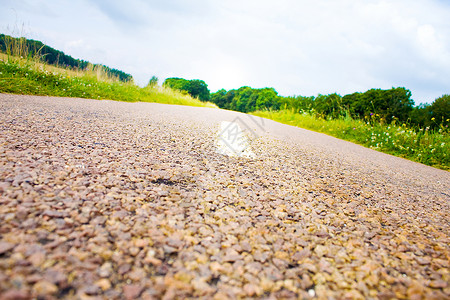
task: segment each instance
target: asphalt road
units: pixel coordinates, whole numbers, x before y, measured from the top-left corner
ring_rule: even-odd
[[[31,297],[92,299],[227,298],[415,298],[450,298],[449,235],[450,173],[372,150],[322,134],[231,111],[158,104],[10,95],[0,94],[0,299],[15,299]],[[217,143],[223,136],[224,124],[235,124],[244,130],[252,157],[236,157],[218,153]]]

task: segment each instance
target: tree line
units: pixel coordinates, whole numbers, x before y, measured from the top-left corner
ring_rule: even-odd
[[[206,83],[201,80],[188,80],[180,78],[167,78],[162,85],[185,92],[203,101],[211,101],[221,108],[248,113],[259,110],[275,110],[286,109],[293,110],[299,113],[308,113],[324,119],[334,119],[348,117],[355,119],[363,119],[369,122],[380,122],[389,124],[393,122],[413,124],[422,127],[435,128],[441,126],[448,126],[450,122],[450,95],[444,95],[438,98],[431,104],[423,104],[415,107],[411,91],[403,87],[399,87],[388,89],[371,89],[365,92],[358,92],[342,96],[336,93],[325,95],[320,94],[316,96],[292,96],[288,97],[280,96],[274,88],[263,88],[257,89],[246,86],[236,89],[227,90],[221,89],[214,93],[210,93]]]
[[[109,77],[115,77],[121,81],[127,82],[132,80],[132,76],[120,70],[108,67],[101,64],[92,64],[87,61],[74,58],[60,51],[46,45],[39,41],[23,38],[25,37],[15,38],[8,35],[0,34],[0,52],[6,53],[11,55],[28,57],[32,58],[37,57],[42,61],[48,64],[58,66],[75,69],[85,69],[91,66],[94,68],[100,67]]]
[[[385,123],[399,122],[412,124],[422,127],[428,127],[432,128],[449,125],[450,113],[450,95],[444,95],[438,98],[431,104],[423,104],[415,107],[410,90],[403,87],[392,88],[387,90],[379,89],[371,89],[365,92],[358,92],[342,96],[335,93],[327,95],[307,96],[292,96],[288,97],[280,96],[274,88],[261,88],[257,89],[246,86],[236,89],[227,90],[221,89],[214,93],[210,92],[206,83],[202,80],[196,79],[190,80],[174,77],[165,79],[163,85],[190,95],[203,101],[211,101],[221,108],[243,112],[252,112],[258,110],[272,110],[289,109],[301,113],[305,112],[326,119],[333,119],[345,117],[350,117],[356,119],[376,120]],[[91,64],[87,61],[74,58],[39,41],[23,38],[16,38],[0,33],[0,51],[12,55],[30,57],[39,57],[44,63],[76,69],[85,69],[91,66],[102,68],[108,76],[115,77],[124,82],[131,81],[133,76],[122,71],[99,64]],[[149,81],[149,86],[157,85],[158,79],[154,77]]]

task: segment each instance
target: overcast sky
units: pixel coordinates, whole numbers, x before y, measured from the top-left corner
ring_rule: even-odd
[[[256,88],[273,87],[283,96],[328,94],[336,92],[342,95],[355,92],[363,92],[371,88],[405,87],[411,90],[416,104],[433,101],[439,96],[450,93],[450,0],[444,0],[262,0],[14,0],[0,0],[0,31],[6,34],[21,35],[41,41],[74,57],[109,66],[132,74],[138,84],[144,86],[154,74],[162,81],[169,76],[204,80],[213,93],[221,88],[235,89],[245,85]]]

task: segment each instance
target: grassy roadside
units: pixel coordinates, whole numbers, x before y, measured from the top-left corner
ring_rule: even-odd
[[[100,69],[80,70],[71,70],[43,64],[37,59],[27,59],[10,56],[0,53],[0,93],[26,94],[97,99],[106,99],[133,102],[139,101],[205,107],[217,107],[215,104],[198,100],[174,90],[158,86],[141,88],[132,82],[122,82],[114,78],[109,77]],[[356,120],[349,118],[325,120],[306,114],[301,114],[286,110],[280,111],[259,111],[252,114],[280,122],[324,133],[342,139],[354,142],[373,149],[422,163],[445,170],[450,170],[450,144],[449,129],[442,127],[436,130],[421,129],[410,127],[405,124],[398,125],[394,124],[386,125],[382,124],[377,120]]]
[[[380,123],[375,120],[356,120],[349,118],[330,120],[319,119],[306,113],[302,114],[287,110],[280,111],[257,111],[252,114],[282,123],[304,128],[323,133],[346,140],[386,153],[401,157],[445,170],[450,170],[450,137],[448,128],[440,128],[436,130],[413,128],[403,124],[398,125],[394,124],[385,125]]]
[[[157,86],[141,88],[132,82],[122,82],[114,78],[107,77],[101,69],[95,69],[79,71],[61,68],[48,65],[41,63],[37,60],[20,58],[9,56],[4,54],[0,54],[0,92],[5,93],[39,95],[67,97],[74,97],[96,99],[106,99],[133,102],[151,102],[206,107],[216,107],[216,105],[208,102],[204,102],[181,93],[170,89]]]

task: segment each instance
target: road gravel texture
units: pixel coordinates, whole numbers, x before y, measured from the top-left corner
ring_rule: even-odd
[[[0,299],[183,299],[187,298],[222,299],[262,298],[267,299],[450,299],[449,234],[450,173],[384,154],[321,134],[225,110],[144,103],[134,103],[0,94]],[[253,158],[233,157],[216,153],[215,142],[222,121],[241,123],[241,127],[255,130],[249,136]]]

